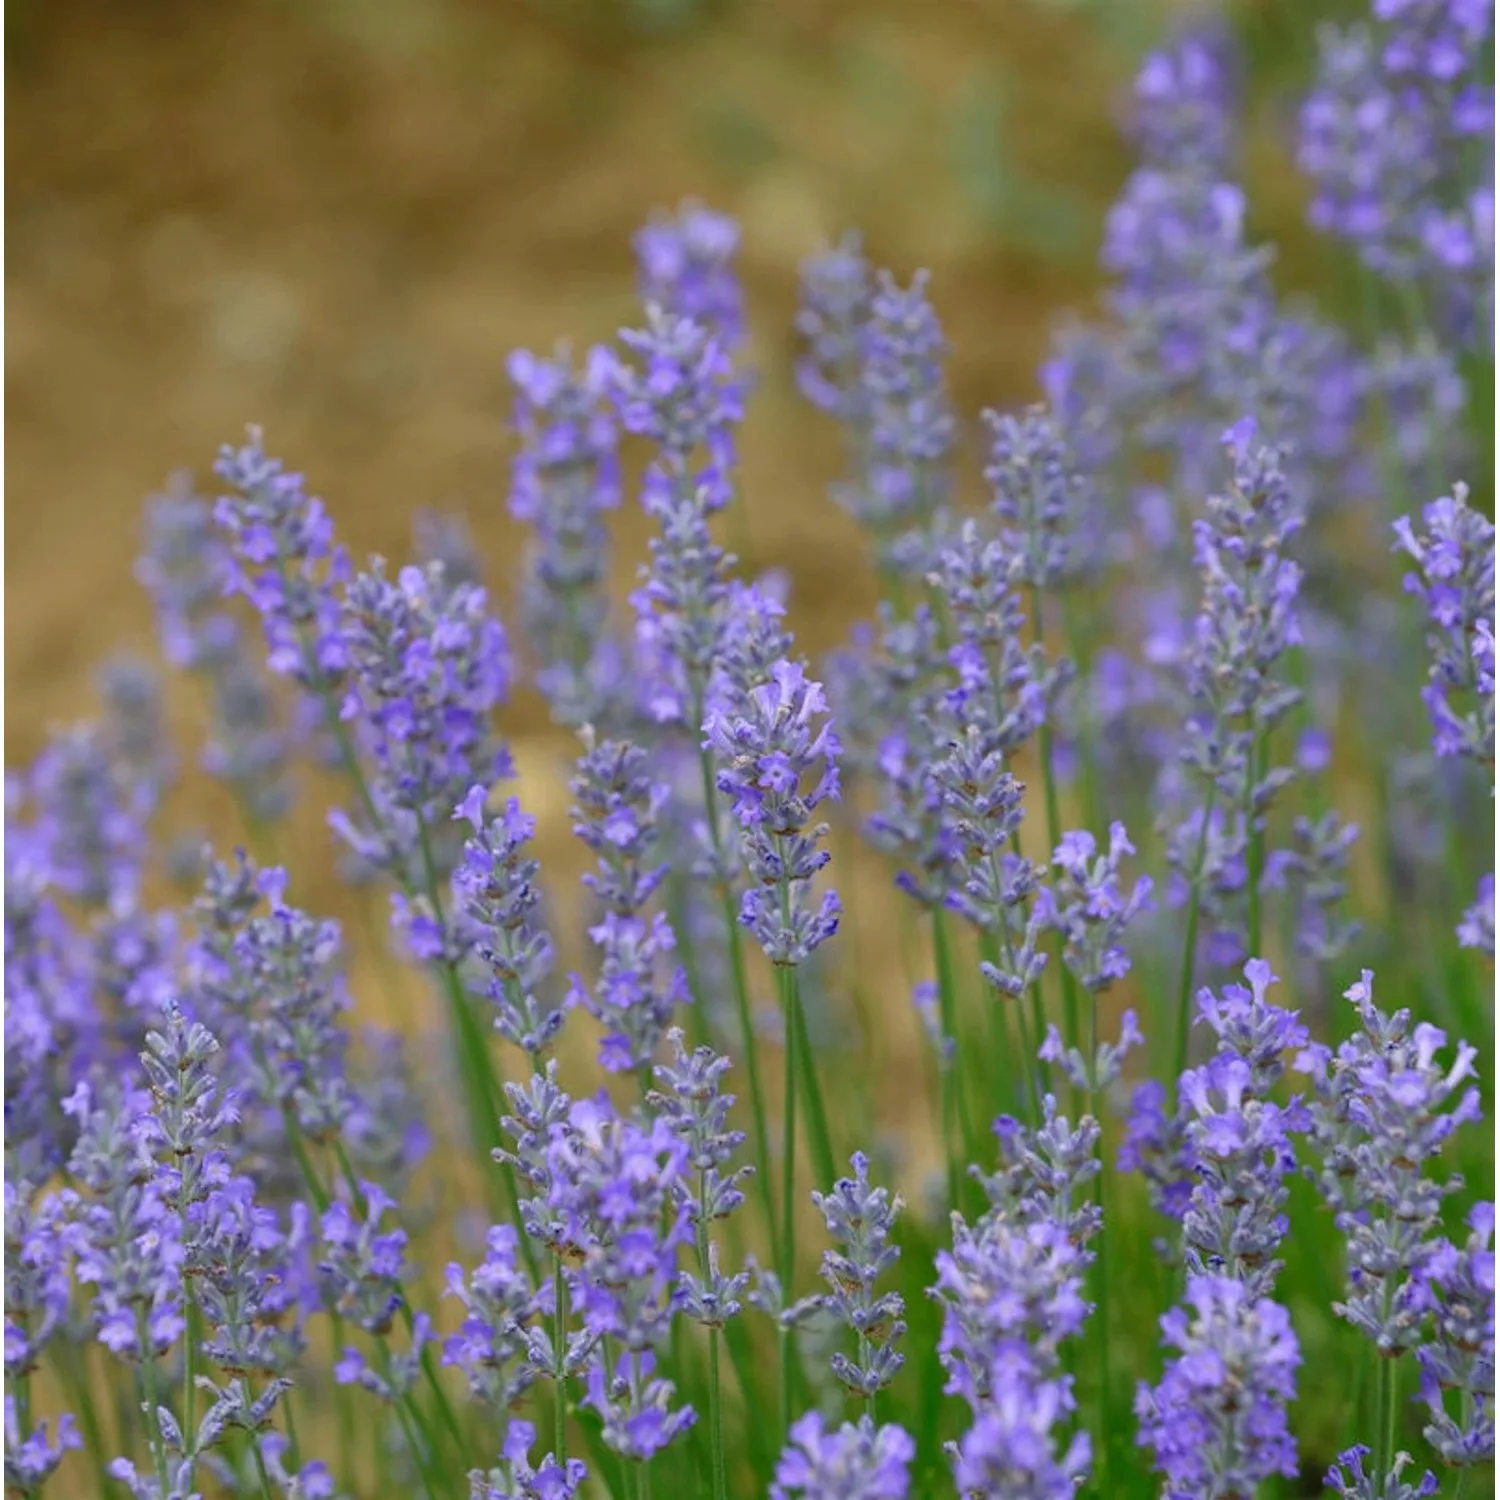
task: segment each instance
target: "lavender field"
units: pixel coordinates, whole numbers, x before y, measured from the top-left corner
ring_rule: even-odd
[[[933,276],[880,266],[857,231],[804,249],[790,373],[758,361],[736,219],[698,201],[639,213],[636,316],[611,342],[497,350],[513,400],[508,508],[525,548],[485,552],[459,514],[414,505],[405,555],[365,556],[343,543],[362,501],[252,422],[160,484],[138,520],[134,579],[153,611],[158,661],[113,657],[98,674],[98,711],[6,771],[5,1485],[15,1496],[811,1500],[1492,1496],[1494,1492],[1494,31],[1490,0],[1374,0],[1330,8],[1296,84],[1257,93],[1255,48],[1212,16],[1190,17],[1136,67],[1123,133],[1133,165],[1103,223],[1100,296],[1057,324],[1026,401],[992,411],[961,400]],[[769,508],[741,462],[760,409],[797,400],[828,442],[779,457],[823,493],[795,567],[759,567]],[[1317,296],[1288,289],[1247,187],[1251,104],[1296,164],[1309,240],[1336,270]],[[877,603],[834,650],[802,644],[827,620],[804,578]],[[234,811],[228,835],[183,812],[182,788],[206,783]],[[543,850],[537,813],[562,799],[572,848]],[[197,705],[191,744],[164,705],[184,693]],[[547,737],[513,733],[540,708]]]

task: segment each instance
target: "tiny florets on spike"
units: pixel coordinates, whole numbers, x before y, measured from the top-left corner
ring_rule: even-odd
[[[908,1496],[908,1468],[916,1453],[915,1443],[905,1431],[894,1424],[877,1428],[869,1416],[862,1416],[857,1424],[846,1423],[836,1431],[828,1431],[820,1413],[810,1412],[791,1425],[787,1445],[779,1459],[770,1495],[775,1500],[903,1500]]]

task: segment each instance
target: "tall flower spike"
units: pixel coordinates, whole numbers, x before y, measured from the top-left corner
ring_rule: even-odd
[[[600,1063],[607,1071],[628,1072],[649,1066],[676,1008],[691,1001],[685,975],[673,958],[676,940],[671,925],[661,913],[646,919],[642,909],[666,875],[666,866],[650,862],[660,835],[657,819],[670,793],[644,773],[645,752],[628,743],[596,742],[591,729],[583,731],[584,750],[569,788],[578,800],[572,810],[575,833],[599,856],[597,868],[583,879],[606,906],[602,917],[589,933],[601,953],[601,972],[591,988],[575,976],[569,998],[606,1026],[600,1050]]]
[[[1400,1477],[1413,1461],[1410,1454],[1403,1452],[1398,1453],[1388,1474],[1383,1475],[1366,1471],[1364,1463],[1371,1451],[1366,1445],[1358,1444],[1341,1453],[1336,1464],[1329,1469],[1325,1477],[1325,1486],[1343,1500],[1424,1500],[1439,1493],[1439,1484],[1430,1470],[1414,1485]]]
[[[800,662],[785,659],[776,666],[773,680],[753,690],[747,699],[712,712],[704,726],[704,739],[718,763],[717,785],[731,800],[739,828],[741,850],[750,882],[742,897],[740,922],[752,931],[774,964],[797,965],[837,931],[840,909],[836,893],[828,890],[814,908],[810,883],[830,858],[820,846],[828,826],[811,820],[825,800],[839,798],[839,740],[826,718],[827,708],[821,685],[808,679]],[[818,778],[807,788],[809,774]]]
[[[612,723],[626,707],[621,681],[623,662],[620,647],[609,629],[606,591],[610,551],[605,516],[619,505],[621,487],[616,425],[604,402],[611,367],[607,351],[596,346],[578,371],[562,349],[551,361],[520,349],[511,355],[507,369],[516,392],[515,427],[522,443],[513,468],[510,512],[533,531],[520,604],[525,639],[532,647],[538,684],[556,720],[564,724]]]
[[[1071,662],[1048,669],[1040,648],[1022,645],[1023,611],[1012,581],[1014,555],[1002,540],[987,537],[975,520],[967,519],[954,537],[938,544],[926,582],[937,594],[950,621],[948,663],[958,678],[943,702],[949,722],[962,728],[973,726],[983,730],[985,750],[1012,756],[1032,738],[1046,717],[1053,701],[1072,676]]]
[[[210,700],[211,721],[203,756],[203,768],[229,785],[252,816],[270,822],[284,813],[291,799],[285,773],[290,744],[270,692],[263,665],[253,659],[236,618],[223,608],[223,594],[232,577],[231,547],[215,524],[213,507],[194,493],[191,475],[177,474],[169,483],[168,492],[147,502],[144,550],[136,565],[137,577],[153,596],[163,652],[169,663],[201,675]]]
[[[892,1424],[877,1428],[869,1416],[862,1416],[857,1424],[845,1423],[836,1431],[826,1430],[822,1415],[811,1411],[792,1425],[770,1489],[771,1500],[906,1500],[909,1486],[909,1466],[916,1454],[915,1443],[903,1429]]]
[[[375,771],[368,786],[378,814],[376,827],[358,827],[346,814],[338,814],[334,825],[358,855],[380,867],[402,871],[414,868],[428,830],[444,827],[447,815],[476,781],[486,786],[508,772],[509,758],[493,737],[491,715],[509,691],[510,651],[504,629],[488,612],[485,591],[473,586],[447,587],[439,565],[403,568],[393,582],[379,558],[347,588],[343,624],[349,662],[342,716],[359,728]]]
[[[1208,516],[1194,523],[1194,552],[1204,591],[1185,662],[1189,707],[1180,758],[1193,786],[1193,807],[1169,844],[1176,875],[1189,887],[1198,884],[1226,942],[1244,943],[1234,915],[1223,907],[1243,890],[1238,860],[1278,790],[1293,776],[1290,768],[1262,768],[1255,749],[1300,700],[1300,690],[1283,680],[1280,662],[1287,651],[1301,642],[1296,606],[1302,571],[1282,550],[1303,524],[1282,470],[1280,451],[1257,443],[1255,423],[1247,418],[1224,434],[1223,443],[1234,470],[1228,491],[1208,498]],[[1210,839],[1203,830],[1205,817],[1226,841],[1208,862]],[[1214,803],[1212,813],[1205,813],[1204,798]]]
[[[89,724],[55,734],[37,759],[30,776],[30,794],[35,808],[34,843],[51,884],[86,906],[106,907],[117,894],[132,894],[136,888],[147,843],[144,823],[149,810],[137,787],[133,789],[114,760],[103,731]]]
[[[1298,1055],[1296,1067],[1311,1077],[1314,1088],[1309,1136],[1317,1158],[1316,1181],[1346,1239],[1347,1288],[1335,1311],[1372,1340],[1384,1355],[1395,1356],[1422,1343],[1426,1312],[1417,1273],[1439,1224],[1442,1201],[1460,1182],[1433,1180],[1424,1172],[1459,1126],[1480,1119],[1478,1090],[1465,1084],[1472,1075],[1476,1049],[1463,1043],[1449,1065],[1438,1060],[1448,1038],[1427,1022],[1414,1026],[1406,1009],[1387,1015],[1374,1004],[1371,972],[1345,992],[1358,1013],[1359,1029],[1335,1050],[1311,1043]]]
[[[1151,1448],[1155,1466],[1173,1495],[1250,1495],[1263,1480],[1277,1474],[1292,1477],[1297,1473],[1296,1446],[1287,1426],[1286,1406],[1294,1397],[1301,1352],[1286,1309],[1268,1298],[1256,1298],[1245,1284],[1227,1277],[1195,1275],[1188,1279],[1186,1302],[1162,1317],[1163,1346],[1175,1352],[1156,1388],[1140,1385],[1136,1399],[1141,1445]]]
[[[667,1034],[673,1050],[672,1063],[657,1065],[653,1072],[658,1085],[646,1098],[651,1110],[674,1131],[688,1149],[690,1166],[702,1178],[698,1191],[685,1177],[676,1188],[694,1221],[726,1219],[744,1200],[738,1185],[755,1169],[747,1164],[725,1173],[725,1169],[746,1139],[743,1132],[728,1127],[728,1118],[736,1096],[722,1092],[721,1081],[731,1062],[708,1047],[698,1047],[690,1054],[685,1050],[682,1031],[676,1027]]]
[[[948,903],[982,929],[997,934],[1000,961],[981,965],[985,978],[1002,993],[1018,998],[1041,975],[1047,956],[1038,951],[1042,930],[1042,916],[1031,902],[1041,872],[1010,847],[1024,816],[1023,787],[1005,768],[1005,753],[991,748],[982,732],[971,724],[929,773],[944,800],[955,850],[954,871],[962,883],[949,892]]]
[[[680,317],[689,318],[710,330],[730,350],[745,337],[743,294],[733,263],[739,248],[740,229],[733,219],[688,199],[673,216],[657,214],[634,235],[641,300]]]
[[[63,1106],[77,1126],[77,1141],[68,1167],[78,1185],[83,1203],[73,1230],[77,1281],[93,1288],[91,1313],[99,1341],[118,1357],[132,1361],[165,1353],[184,1331],[180,1272],[183,1254],[178,1217],[165,1205],[150,1152],[149,1096],[124,1087],[95,1088],[82,1082]]]
[[[871,274],[858,234],[850,230],[836,245],[805,260],[800,272],[801,292],[795,327],[807,346],[797,366],[797,383],[802,394],[810,403],[840,420],[850,430],[851,448],[856,451],[863,423],[867,397],[861,382],[862,338],[870,298]]]
[[[260,428],[251,426],[245,447],[222,446],[213,470],[236,493],[218,498],[214,519],[229,538],[231,553],[228,565],[228,586],[249,598],[262,619],[269,650],[268,663],[272,671],[292,678],[314,692],[340,685],[348,661],[336,588],[349,580],[348,556],[333,542],[333,527],[321,500],[307,495],[302,475],[286,471],[281,461],[265,454]]]
[[[1000,542],[1010,559],[1011,578],[1019,585],[1046,591],[1055,590],[1076,574],[1082,562],[1081,549],[1083,481],[1066,446],[1062,429],[1045,407],[1034,406],[1017,415],[987,411],[984,418],[992,433],[990,462],[984,473],[992,492],[991,510],[1000,521]]]
[[[829,1291],[803,1300],[789,1311],[788,1318],[801,1319],[816,1310],[826,1312],[856,1336],[858,1347],[857,1363],[840,1351],[830,1357],[834,1374],[852,1394],[869,1400],[898,1374],[906,1358],[896,1347],[906,1332],[904,1300],[898,1292],[876,1293],[875,1284],[899,1259],[900,1249],[890,1243],[892,1227],[903,1203],[899,1196],[892,1198],[886,1189],[868,1185],[868,1159],[860,1152],[850,1158],[855,1177],[839,1179],[830,1194],[812,1193],[836,1248],[823,1254],[821,1272]]]
[[[1414,560],[1417,570],[1405,577],[1406,590],[1422,598],[1428,614],[1429,681],[1422,694],[1433,722],[1433,748],[1439,756],[1466,755],[1492,767],[1495,755],[1492,619],[1495,611],[1495,526],[1467,503],[1468,487],[1458,484],[1451,494],[1429,503],[1423,510],[1424,531],[1418,532],[1409,516],[1395,522],[1397,546]]]
[[[927,294],[927,274],[919,271],[905,290],[886,272],[877,275],[861,345],[862,418],[867,431],[863,471],[834,492],[840,504],[885,544],[906,530],[923,529],[946,502],[950,487],[947,465],[957,433],[943,373],[948,346]]]
[[[688,1147],[665,1120],[655,1119],[645,1126],[617,1117],[603,1096],[575,1102],[568,1113],[568,1129],[554,1132],[545,1152],[551,1188],[547,1207],[561,1220],[573,1259],[579,1262],[573,1300],[589,1330],[598,1338],[610,1337],[632,1352],[650,1349],[665,1334],[679,1305],[676,1264],[679,1247],[692,1241],[691,1214],[681,1189],[689,1168]]]
[[[1493,7],[1483,4],[1376,3],[1372,8],[1373,25],[1320,29],[1317,85],[1302,109],[1299,161],[1315,188],[1309,215],[1314,226],[1353,243],[1365,264],[1387,278],[1420,286],[1435,304],[1443,325],[1466,345],[1484,342],[1489,336],[1493,250],[1493,187],[1479,145],[1493,133],[1494,93],[1485,63],[1492,46]]]
[[[1441,1240],[1428,1255],[1417,1273],[1423,1299],[1430,1303],[1434,1318],[1434,1338],[1418,1350],[1422,1397],[1430,1416],[1423,1433],[1447,1464],[1465,1466],[1494,1461],[1495,1452],[1494,1401],[1494,1252],[1492,1246],[1495,1214],[1493,1202],[1479,1202],[1469,1212],[1470,1233],[1462,1248]],[[1455,1396],[1459,1416],[1453,1414]]]
[[[541,897],[537,882],[539,864],[527,851],[536,827],[533,819],[521,811],[518,799],[510,798],[501,817],[486,821],[483,788],[474,786],[453,816],[468,820],[474,835],[467,840],[453,883],[475,953],[491,970],[487,993],[498,1009],[494,1025],[507,1040],[537,1058],[551,1045],[564,1021],[564,1010],[544,1000],[538,993],[552,966],[552,942],[536,916]]]
[[[466,1277],[462,1266],[450,1263],[446,1273],[447,1293],[461,1302],[466,1312],[461,1326],[443,1345],[442,1363],[461,1369],[472,1395],[496,1413],[512,1409],[532,1384],[538,1372],[531,1356],[537,1340],[547,1342],[535,1327],[543,1309],[517,1256],[517,1231],[510,1225],[494,1225],[487,1231],[485,1260]]]
[[[527,1421],[514,1418],[508,1425],[501,1451],[501,1466],[484,1471],[476,1470],[469,1473],[470,1500],[572,1500],[587,1477],[587,1466],[578,1458],[560,1462],[551,1452],[534,1468],[529,1455],[537,1436],[535,1427]]]
[[[1086,830],[1066,833],[1053,855],[1054,879],[1038,892],[1038,906],[1044,921],[1064,936],[1063,959],[1085,991],[1102,992],[1129,972],[1130,959],[1120,942],[1135,916],[1151,910],[1152,880],[1140,875],[1127,896],[1120,889],[1119,868],[1124,856],[1136,853],[1121,822],[1111,824],[1108,852],[1097,856],[1095,840]]]

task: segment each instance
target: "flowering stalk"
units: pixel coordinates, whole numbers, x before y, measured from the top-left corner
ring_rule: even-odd
[[[265,619],[272,670],[294,677],[315,699],[362,811],[368,836],[396,846],[365,776],[337,696],[350,667],[349,649],[341,634],[331,586],[347,577],[347,559],[331,544],[331,527],[320,502],[304,495],[301,476],[288,473],[262,450],[259,430],[251,428],[249,444],[240,451],[225,445],[214,470],[239,492],[239,498],[221,497],[215,514],[235,542],[238,586],[250,594]],[[489,1052],[469,1005],[452,947],[440,939],[435,954],[459,1044],[472,1127],[479,1142],[499,1148],[496,1115],[501,1096]],[[414,818],[421,873],[422,891],[441,936],[447,931],[426,821]],[[396,861],[392,874],[410,906],[418,896],[405,860]],[[269,559],[275,574],[262,570]],[[326,564],[326,580],[317,570]]]

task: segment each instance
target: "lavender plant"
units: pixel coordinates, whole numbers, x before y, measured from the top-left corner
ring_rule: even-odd
[[[162,656],[206,696],[204,744],[177,744],[171,685],[123,658],[101,676],[98,720],[50,732],[35,762],[7,773],[5,863],[5,1480],[7,1493],[172,1500],[373,1495],[853,1500],[1292,1497],[1314,1473],[1345,1500],[1473,1499],[1494,1489],[1493,1151],[1485,1136],[1495,900],[1481,782],[1493,774],[1494,529],[1468,410],[1487,388],[1493,267],[1488,1],[1373,0],[1368,17],[1323,33],[1299,131],[1314,228],[1351,247],[1372,287],[1363,322],[1346,333],[1280,295],[1246,182],[1248,67],[1225,28],[1197,25],[1145,60],[1128,122],[1138,161],[1105,225],[1101,314],[1058,331],[1033,404],[990,414],[981,488],[928,279],[879,271],[852,234],[804,265],[795,382],[845,442],[830,492],[868,537],[875,611],[824,670],[798,654],[801,600],[780,569],[748,577],[722,535],[757,500],[737,458],[751,388],[737,223],[691,202],[636,237],[643,322],[582,361],[516,353],[511,515],[528,530],[514,636],[520,670],[580,743],[561,804],[534,744],[510,761],[512,638],[491,605],[476,531],[423,517],[412,562],[354,567],[305,481],[250,437],[219,455],[217,504],[179,477],[149,505],[139,575],[155,609]],[[297,819],[330,772],[342,874],[390,897],[391,928],[366,935],[301,907],[314,835]],[[196,839],[187,899],[163,895],[185,767],[227,784],[241,824],[223,848]],[[635,476],[651,537],[626,615],[610,592],[625,476]],[[402,1034],[370,1029],[373,977],[412,988]],[[559,823],[587,854],[582,890],[550,883]],[[1419,608],[1403,605],[1389,572],[1391,526]],[[780,1109],[760,1083],[762,1053],[781,1047]],[[819,1263],[806,1250],[810,1208],[828,1235]]]

